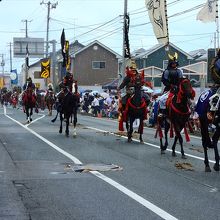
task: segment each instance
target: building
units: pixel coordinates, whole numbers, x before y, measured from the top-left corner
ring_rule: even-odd
[[[132,57],[135,61],[138,69],[144,69],[146,79],[152,82],[152,84],[156,87],[160,87],[161,85],[161,77],[163,70],[167,67],[169,56],[168,58],[168,53],[172,55],[176,52],[178,54],[178,58],[179,66],[180,68],[184,66],[189,65],[193,62],[193,58],[191,55],[179,48],[175,45],[171,43],[169,45],[169,51],[167,51],[165,45],[161,44],[158,44],[147,50],[145,50],[142,48],[133,52]]]
[[[102,44],[98,41],[94,41],[85,47],[72,54],[71,55],[71,63],[72,67],[71,67],[74,78],[76,78],[80,86],[89,86],[102,85],[107,82],[118,77],[118,63],[121,56],[106,46]]]
[[[118,77],[118,60],[121,56],[109,48],[97,41],[95,41],[86,46],[83,45],[76,41],[70,45],[69,53],[71,58],[71,68],[70,72],[73,73],[74,77],[78,82],[79,86],[100,86],[109,81]],[[40,77],[41,65],[40,60],[29,66],[28,72],[28,77],[31,77],[36,86],[42,89],[46,89],[46,80]],[[62,54],[60,49],[56,53],[56,63],[54,67],[56,69],[52,72],[55,74],[55,88],[63,78],[62,67],[62,63],[63,59]],[[23,74],[23,80],[25,83],[25,69],[23,66],[22,70]],[[51,78],[47,80],[47,83],[52,81]],[[52,57],[53,53],[49,55]]]

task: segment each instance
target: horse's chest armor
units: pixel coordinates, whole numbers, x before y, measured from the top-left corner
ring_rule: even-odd
[[[130,86],[141,85],[142,81],[142,80],[141,76],[137,75],[136,75],[132,77],[131,76],[130,85]]]

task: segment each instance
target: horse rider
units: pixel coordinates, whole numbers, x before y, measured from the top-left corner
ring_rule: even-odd
[[[210,109],[208,109],[207,115],[209,122],[214,121],[212,122],[216,121],[215,122],[219,120],[218,115],[220,103],[220,49],[219,49],[216,56],[212,59],[210,67],[211,77],[214,83],[213,84],[210,89],[210,90],[205,91],[202,93],[200,98],[197,103],[196,107],[196,111],[199,115],[199,117],[202,117],[206,112],[205,108],[209,105],[210,105]],[[205,102],[206,106],[202,104],[204,104]]]
[[[52,83],[49,83],[48,85],[48,89],[47,89],[45,97],[52,96],[54,96],[54,92]]]
[[[181,78],[183,78],[183,74],[181,70],[178,68],[179,64],[177,60],[177,53],[175,53],[174,56],[169,55],[169,59],[167,67],[162,74],[162,76],[161,80],[163,84],[165,87],[162,95],[159,100],[160,109],[161,117],[164,113],[166,116],[166,105],[167,99],[171,97],[175,94],[177,94],[180,81]]]
[[[117,87],[118,92],[125,87],[126,89],[126,93],[122,98],[121,103],[122,101],[122,107],[124,110],[128,99],[129,98],[130,98],[134,92],[134,86],[141,85],[139,86],[143,86],[144,84],[144,75],[137,71],[137,70],[134,64],[129,68],[130,67],[126,67],[126,75],[121,84]]]
[[[182,71],[178,68],[179,64],[175,55],[172,57],[171,55],[168,63],[167,67],[164,71],[162,75],[162,79],[161,80],[165,87],[164,89],[164,93],[169,91],[175,94],[177,92],[180,80],[183,76],[183,75]]]
[[[23,89],[24,91],[28,89],[29,88],[31,88],[33,92],[34,90],[35,92],[35,85],[32,81],[32,78],[30,77],[26,80],[28,81],[24,84]]]

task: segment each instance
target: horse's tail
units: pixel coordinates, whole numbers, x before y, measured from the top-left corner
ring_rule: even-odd
[[[59,112],[57,110],[57,113],[54,119],[53,119],[50,121],[54,123],[56,120],[58,116]]]

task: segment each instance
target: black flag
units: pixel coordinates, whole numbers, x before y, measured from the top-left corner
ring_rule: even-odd
[[[25,59],[26,63],[26,67],[29,68],[29,56],[28,43],[26,46],[26,55]]]
[[[65,67],[66,65],[66,58],[65,43],[65,35],[64,28],[61,35],[60,44],[61,42],[61,47],[63,59],[63,63],[62,66]]]
[[[128,35],[129,31],[130,19],[128,15],[126,15],[125,18],[125,22],[124,26],[125,24],[124,31],[125,29],[124,35],[125,33],[125,41],[124,50],[125,58],[129,58],[129,59],[131,58],[130,51],[129,40]]]

